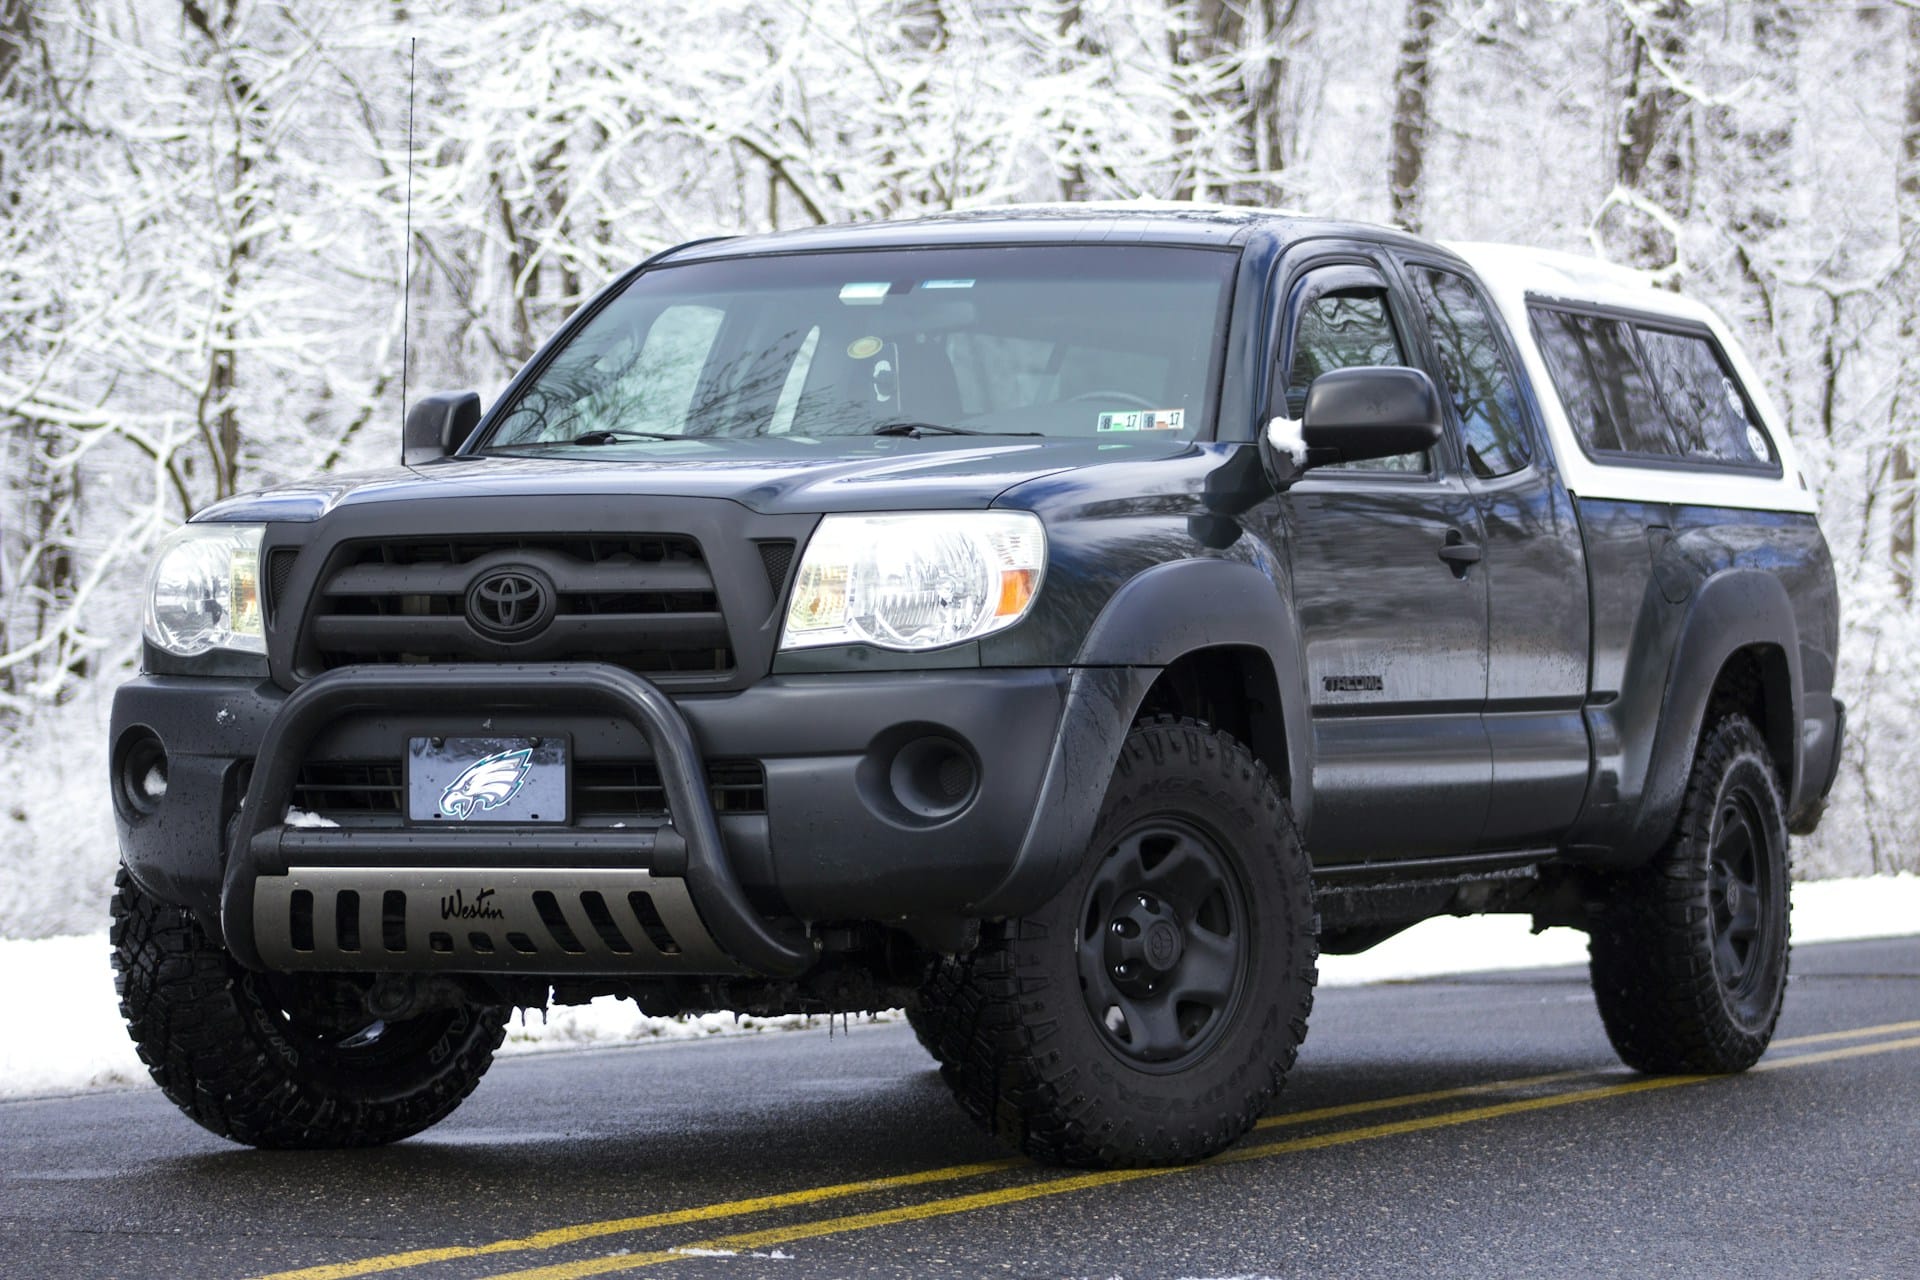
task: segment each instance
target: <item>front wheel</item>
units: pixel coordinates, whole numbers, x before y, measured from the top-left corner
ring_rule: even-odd
[[[389,1024],[367,1012],[361,987],[350,979],[321,975],[279,975],[247,971],[203,931],[190,912],[150,898],[121,869],[113,902],[113,955],[122,1013],[141,1058],[162,1090],[186,1115],[214,1133],[240,1143],[267,1148],[353,1147],[388,1143],[423,1130],[447,1116],[475,1087],[504,1037],[505,1009],[477,1004],[431,1011]]]
[[[1767,747],[1748,718],[1733,713],[1708,726],[1698,749],[1675,834],[1650,865],[1621,879],[1590,937],[1591,979],[1598,1007],[1611,1042],[1625,1064],[1648,1073],[1728,1073],[1747,1070],[1769,1045],[1783,1003],[1789,960],[1788,844],[1782,791]]]
[[[1073,879],[1046,907],[1031,916],[990,925],[974,953],[942,963],[920,995],[916,1024],[962,1107],[984,1128],[1045,1163],[1092,1167],[1182,1163],[1211,1156],[1246,1133],[1279,1090],[1304,1037],[1316,975],[1316,921],[1310,873],[1285,802],[1268,772],[1234,738],[1196,721],[1157,720],[1135,728],[1124,744],[1086,859]]]

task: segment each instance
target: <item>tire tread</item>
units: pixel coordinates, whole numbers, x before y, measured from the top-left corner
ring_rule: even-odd
[[[1157,717],[1142,721],[1126,739],[1106,806],[1112,807],[1151,785],[1156,772],[1173,760],[1213,775],[1243,799],[1251,798],[1298,864],[1280,871],[1305,936],[1292,939],[1305,977],[1281,1035],[1274,1037],[1268,1071],[1202,1117],[1143,1125],[1134,1116],[1109,1114],[1082,1080],[1086,1067],[1061,1051],[1057,1026],[1036,1018],[1035,996],[1049,981],[1021,961],[1048,937],[1043,921],[1021,918],[986,925],[974,951],[937,964],[911,1016],[959,1104],[983,1129],[1044,1163],[1086,1167],[1144,1166],[1186,1163],[1216,1153],[1250,1129],[1280,1089],[1305,1036],[1316,977],[1314,940],[1318,932],[1309,871],[1293,830],[1290,810],[1267,770],[1235,739],[1194,718]]]
[[[1740,761],[1758,763],[1765,771],[1783,842],[1785,837],[1779,782],[1763,738],[1745,715],[1729,712],[1708,726],[1697,752],[1674,835],[1648,867],[1614,878],[1608,902],[1590,938],[1590,973],[1598,1007],[1611,1042],[1626,1065],[1648,1073],[1730,1073],[1748,1069],[1766,1050],[1780,1011],[1791,945],[1785,946],[1772,1007],[1757,1026],[1742,1026],[1729,1012],[1713,959],[1711,910],[1706,900],[1707,844],[1721,778]],[[1791,868],[1789,859],[1779,869],[1783,886]]]
[[[116,878],[110,935],[120,1008],[140,1058],[163,1093],[192,1119],[215,1134],[248,1145],[275,1148],[359,1147],[388,1143],[418,1132],[442,1120],[477,1087],[505,1033],[505,1010],[483,1006],[471,1008],[472,1029],[418,1087],[398,1095],[360,1096],[318,1085],[274,1055],[250,1022],[236,986],[239,976],[231,956],[207,935],[190,912],[154,899],[138,888],[123,867]]]

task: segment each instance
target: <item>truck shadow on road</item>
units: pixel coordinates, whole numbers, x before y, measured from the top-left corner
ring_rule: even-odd
[[[674,1054],[583,1053],[561,1072],[562,1057],[505,1061],[460,1112],[437,1129],[388,1147],[345,1151],[256,1151],[233,1146],[165,1159],[148,1166],[156,1184],[196,1186],[211,1201],[304,1201],[361,1203],[374,1218],[437,1203],[496,1207],[502,1221],[581,1221],[808,1186],[1010,1159],[1010,1151],[978,1130],[955,1106],[939,1076],[924,1060],[882,1064],[829,1057],[800,1072],[784,1061],[765,1064],[783,1081],[753,1088],[736,1073],[754,1074],[757,1045],[741,1045],[721,1071],[662,1071]],[[1349,1054],[1332,1043],[1306,1055],[1262,1126],[1286,1128],[1297,1114],[1355,1108],[1359,1124],[1375,1105],[1459,1089],[1482,1101],[1498,1100],[1503,1083],[1566,1073],[1623,1074],[1602,1060],[1540,1055],[1423,1055],[1400,1062]],[[568,1077],[564,1088],[545,1087],[554,1073]]]

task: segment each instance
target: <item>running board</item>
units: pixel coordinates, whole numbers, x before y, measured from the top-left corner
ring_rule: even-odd
[[[1388,925],[1400,927],[1431,916],[1522,909],[1541,882],[1541,870],[1557,856],[1552,849],[1475,854],[1462,857],[1354,864],[1314,868],[1316,907],[1326,933]]]

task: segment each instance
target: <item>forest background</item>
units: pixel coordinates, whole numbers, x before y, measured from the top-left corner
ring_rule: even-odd
[[[909,0],[304,0],[0,0],[0,938],[96,931],[116,859],[103,776],[111,688],[133,668],[143,574],[157,539],[193,510],[234,492],[310,474],[368,469],[397,457],[405,263],[411,259],[412,392],[477,387],[488,399],[565,315],[622,268],[671,243],[712,234],[894,217],[1000,202],[1147,198],[1242,203],[1392,223],[1444,239],[1512,241],[1596,254],[1709,300],[1738,327],[1789,419],[1835,555],[1845,604],[1840,692],[1851,708],[1849,748],[1825,826],[1796,853],[1805,876],[1920,870],[1920,621],[1913,576],[1920,381],[1920,5],[1902,0]],[[415,41],[410,252],[408,243],[409,51]]]

